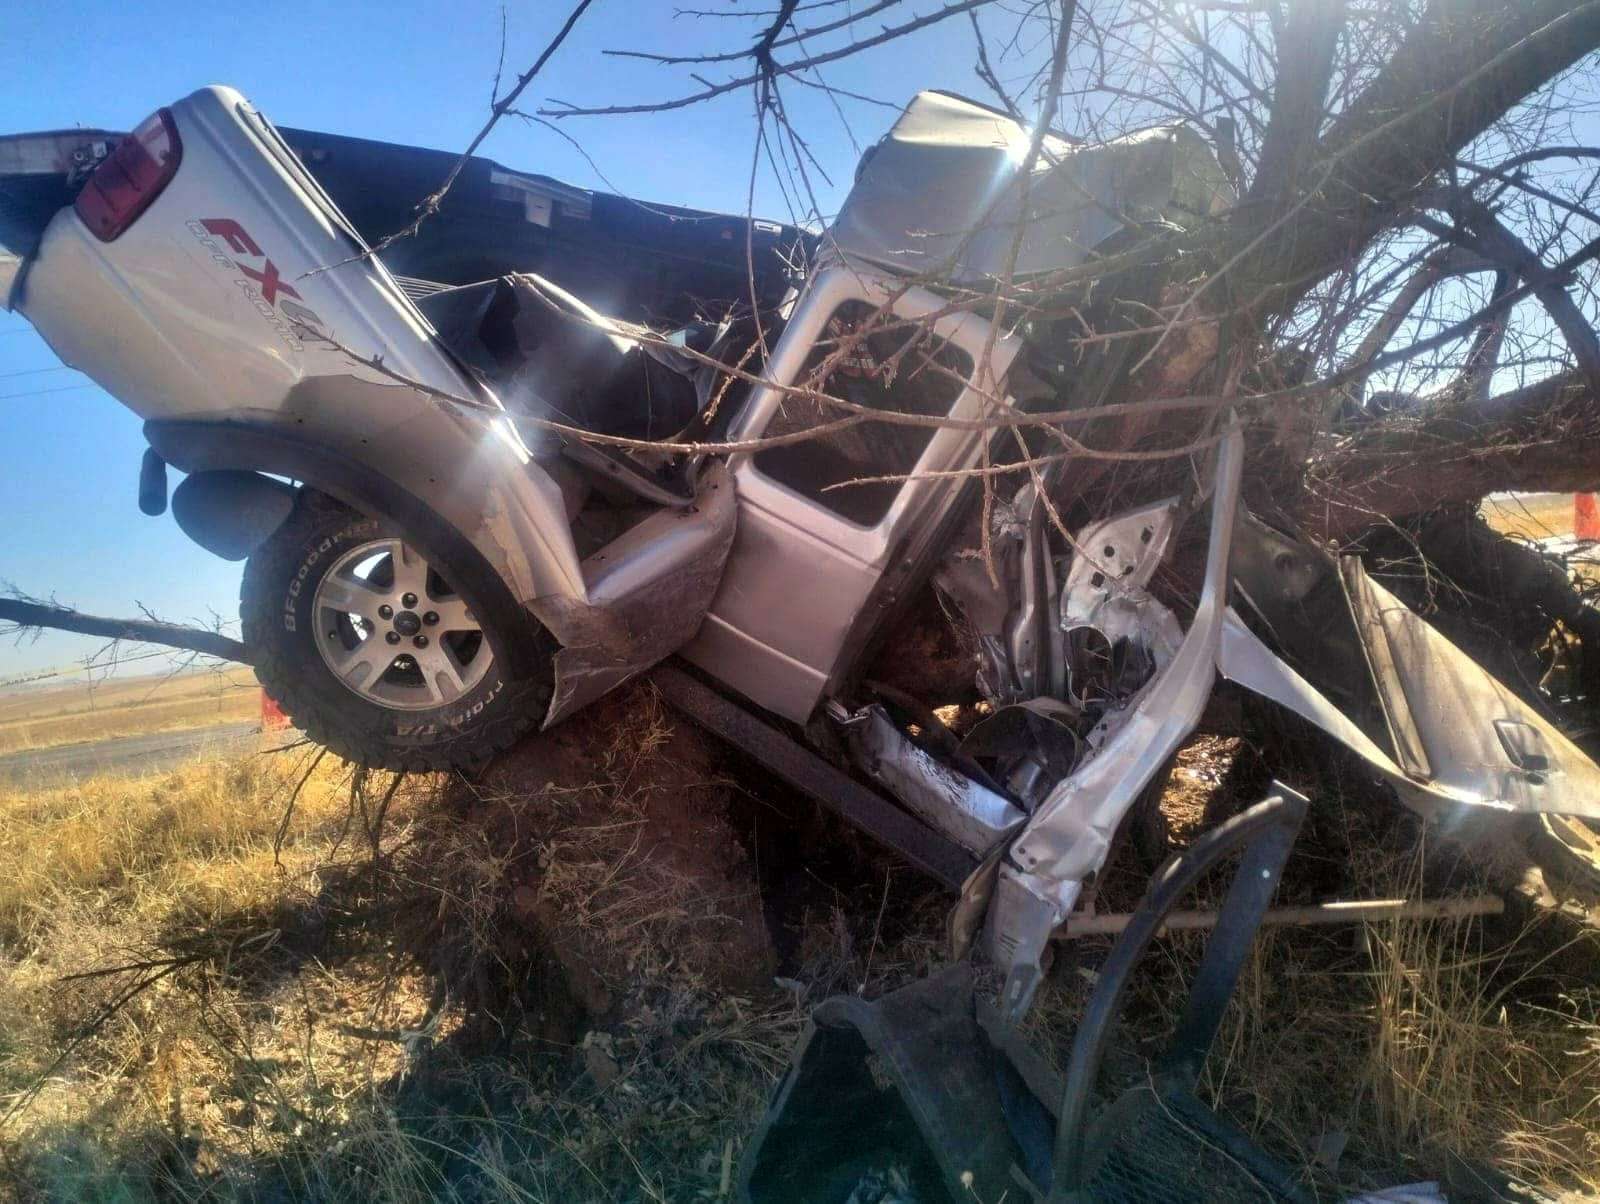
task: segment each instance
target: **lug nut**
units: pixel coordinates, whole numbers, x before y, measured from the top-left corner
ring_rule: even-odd
[[[387,620],[392,618],[394,612],[391,606],[384,604],[379,607],[378,613],[381,618]]]
[[[428,625],[436,625],[439,621],[439,615],[433,611],[428,611],[423,616],[424,623]]]
[[[416,594],[407,592],[401,598],[403,605],[407,608],[413,608],[417,603],[418,599]]]
[[[386,634],[386,639],[389,644],[394,645],[400,643],[401,637],[397,632],[391,631]]]
[[[414,646],[418,648],[426,648],[429,642],[428,637],[424,635],[418,635],[413,640]]]

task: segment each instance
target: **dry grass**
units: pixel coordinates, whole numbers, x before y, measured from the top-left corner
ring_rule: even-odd
[[[301,791],[277,862],[273,851],[285,804],[306,762],[271,757],[205,766],[138,783],[101,780],[74,789],[0,796],[0,1198],[141,1200],[255,1197],[332,1200],[675,1200],[717,1197],[738,1140],[759,1113],[804,1015],[796,999],[744,999],[713,984],[682,932],[718,915],[727,897],[669,899],[679,870],[655,854],[660,819],[644,820],[662,773],[637,773],[659,747],[660,709],[644,708],[620,730],[593,783],[579,789],[557,785],[481,800],[465,815],[461,798],[423,783],[401,790],[389,813],[381,861],[373,862],[365,828],[385,785],[353,796],[346,770],[324,762]],[[530,909],[568,919],[617,1002],[602,1028],[562,1027],[582,1015],[552,948],[528,934]],[[143,983],[144,988],[107,1018],[107,1006]],[[528,877],[537,860],[556,872]]]
[[[1487,1168],[1546,1191],[1600,1194],[1600,992],[1587,982],[1569,982],[1553,991],[1534,963],[1545,934],[1497,932],[1490,938],[1476,921],[1395,921],[1335,934],[1271,930],[1263,935],[1224,1029],[1209,1077],[1217,1098],[1314,1181],[1376,1188],[1403,1177],[1464,1179],[1463,1167]],[[1397,860],[1379,891],[1420,893],[1416,878]]]
[[[362,976],[309,973],[275,986],[285,952],[287,917],[315,917],[320,892],[347,845],[347,790],[341,769],[292,754],[196,765],[164,776],[128,781],[97,779],[70,788],[0,793],[0,1116],[6,1174],[0,1188],[23,1198],[138,1199],[199,1179],[185,1153],[204,1148],[209,1167],[280,1143],[310,1116],[328,1121],[341,1110],[319,1077],[318,1059],[334,1065],[351,1051],[301,1025],[317,1004],[330,1014],[346,1010],[374,985]],[[282,827],[284,805],[302,780],[294,813]]]
[[[122,678],[0,693],[0,754],[158,732],[200,728],[249,720],[259,717],[259,689],[250,670],[237,665],[211,671],[191,672],[173,676]]]
[[[737,991],[715,981],[716,961],[754,956],[732,934],[762,926],[731,862],[708,877],[683,859],[684,848],[718,846],[717,828],[699,823],[730,796],[651,701],[637,696],[569,740],[570,765],[490,778],[475,796],[420,783],[396,795],[377,863],[366,830],[387,781],[354,795],[345,769],[326,761],[311,774],[273,858],[285,801],[307,765],[290,755],[200,766],[153,780],[0,796],[0,1115],[0,1196],[69,1200],[718,1201],[810,1005],[836,991],[884,992],[940,962],[944,899],[881,860],[821,882],[799,916],[800,942],[779,986]],[[1273,931],[1260,942],[1224,1026],[1207,1079],[1218,1100],[1325,1195],[1440,1174],[1457,1156],[1501,1166],[1542,1187],[1600,1192],[1600,991],[1554,973],[1531,939],[1466,923],[1389,923],[1364,930]],[[1308,893],[1419,893],[1420,828],[1386,804],[1372,811],[1328,774],[1288,888]],[[1199,942],[1186,933],[1159,943],[1140,982],[1115,1073],[1136,1074],[1173,1011]],[[1105,943],[1065,949],[1032,1021],[1035,1038],[1060,1054]],[[1214,743],[1174,777],[1173,830],[1188,836],[1232,787],[1220,777],[1239,747]],[[1106,889],[1137,896],[1143,871],[1123,865]],[[103,1024],[91,1025],[112,1000],[164,971]]]
[[[138,922],[182,912],[199,921],[259,903],[280,886],[271,848],[278,822],[276,802],[286,786],[279,765],[262,757],[241,761],[200,763],[172,774],[141,779],[97,778],[65,788],[0,793],[0,939],[9,948],[39,948],[62,912],[92,901],[99,922]],[[314,817],[323,792],[307,791],[304,817]]]
[[[1539,540],[1572,534],[1574,527],[1574,501],[1571,493],[1538,493],[1517,495],[1493,495],[1482,503],[1482,514],[1491,527],[1504,534]]]
[[[1509,949],[1488,949],[1468,924],[1388,925],[1369,933],[1371,1010],[1375,1035],[1363,1070],[1370,1086],[1375,1130],[1397,1157],[1415,1150],[1450,1151],[1493,1163],[1529,1182],[1580,1187],[1587,1195],[1600,1190],[1600,984],[1577,983],[1548,1000],[1525,978],[1532,974]]]
[[[1390,921],[1366,926],[1262,929],[1222,1025],[1203,1082],[1209,1096],[1325,1200],[1414,1180],[1445,1180],[1452,1200],[1531,1199],[1496,1195],[1477,1171],[1508,1177],[1564,1200],[1600,1199],[1600,978],[1600,935],[1543,912],[1516,912],[1497,921]],[[1494,889],[1454,846],[1430,853],[1439,838],[1364,782],[1340,782],[1336,766],[1326,766],[1312,794],[1313,809],[1287,869],[1280,903],[1335,897],[1424,897]],[[1124,1045],[1106,1072],[1110,1092],[1142,1080],[1174,1024],[1206,937],[1192,931],[1160,938],[1136,973],[1123,1029]],[[1092,989],[1092,973],[1110,942],[1084,940],[1065,947],[1032,1022],[1034,1038],[1064,1063],[1065,1041]],[[1220,803],[1224,814],[1257,794],[1230,800],[1229,784],[1216,776],[1216,751],[1233,743],[1203,739],[1185,752],[1163,805],[1175,834],[1193,835],[1204,803]],[[1124,860],[1107,908],[1130,909],[1143,883]],[[1199,902],[1220,903],[1220,884],[1202,884]],[[1498,846],[1513,838],[1503,829],[1481,835]]]

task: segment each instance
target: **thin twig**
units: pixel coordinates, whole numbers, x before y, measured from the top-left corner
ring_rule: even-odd
[[[490,116],[452,166],[441,186],[418,203],[413,220],[407,226],[384,237],[361,254],[305,272],[301,278],[315,275],[352,262],[359,262],[380,253],[398,241],[415,235],[427,219],[438,212],[446,196],[474,154],[502,118],[514,108],[517,100],[563,42],[584,12],[595,0],[579,0],[558,31],[529,70],[520,75],[514,87],[492,105]]]

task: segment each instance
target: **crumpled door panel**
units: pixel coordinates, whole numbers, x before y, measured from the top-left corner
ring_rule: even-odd
[[[1406,801],[1424,811],[1451,804],[1470,804],[1514,811],[1555,812],[1600,819],[1600,767],[1536,711],[1366,573],[1358,559],[1347,556],[1338,567],[1353,624],[1382,717],[1382,731],[1359,723],[1262,642],[1234,611],[1229,612],[1217,658],[1221,675],[1285,706],[1329,733],[1388,777]]]

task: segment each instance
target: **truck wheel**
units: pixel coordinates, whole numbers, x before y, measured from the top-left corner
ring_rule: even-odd
[[[241,589],[242,629],[261,685],[303,732],[348,760],[373,767],[422,771],[473,767],[508,747],[543,719],[551,696],[553,642],[541,629],[533,676],[513,677],[507,642],[515,633],[499,630],[393,524],[352,512],[317,495],[303,495],[292,516],[246,562]]]

